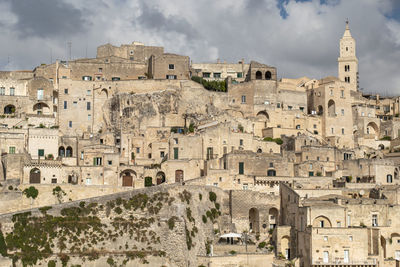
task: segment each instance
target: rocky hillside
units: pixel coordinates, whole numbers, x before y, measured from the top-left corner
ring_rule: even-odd
[[[227,194],[216,188],[196,186],[178,186],[170,185],[137,190],[89,199],[84,201],[39,208],[23,213],[5,215],[1,216],[0,252],[3,256],[11,259],[19,266],[90,266],[136,266],[140,265],[157,266],[198,266],[196,256],[206,254],[209,247],[220,227],[220,223],[229,213]]]

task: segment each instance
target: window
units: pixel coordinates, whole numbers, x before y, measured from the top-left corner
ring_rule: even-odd
[[[296,129],[300,129],[300,125],[296,125]]]
[[[140,147],[137,147],[136,149],[136,153],[139,154],[140,152]]]
[[[304,112],[302,111],[304,111],[304,107],[300,107],[300,109],[299,107],[300,111]]]
[[[88,121],[91,121],[91,114],[88,114],[87,118],[88,116]]]
[[[387,176],[387,183],[392,183],[393,181],[392,180],[392,176],[393,175],[389,174]]]
[[[174,159],[177,160],[179,156],[179,153],[178,148],[174,148]]]
[[[248,190],[248,184],[246,183],[244,184],[243,185],[243,190]]]
[[[239,174],[244,174],[244,162],[239,162]]]
[[[120,77],[112,77],[112,81],[119,81],[120,79]]]
[[[64,101],[64,109],[67,109],[67,101]]]
[[[237,72],[237,78],[242,78],[243,77],[243,73],[241,72]]]
[[[349,263],[349,250],[344,250],[344,261],[343,259],[344,263]]]
[[[5,95],[5,87],[0,87],[0,95]]]
[[[14,87],[10,87],[10,96],[14,96],[15,94],[15,88]],[[38,97],[38,99],[39,99],[39,98]]]
[[[341,109],[341,115],[344,116],[344,109]]]
[[[174,64],[169,64],[169,68],[168,66],[169,70],[174,70]]]
[[[247,96],[243,95],[241,97],[241,103],[246,103],[246,97]]]
[[[373,227],[377,227],[378,225],[378,215],[377,214],[373,214],[372,217],[372,225]]]
[[[344,98],[344,90],[341,90],[341,98]]]
[[[281,104],[279,103],[277,103],[277,108],[280,108],[281,106]]]
[[[210,73],[208,72],[204,72],[203,74],[203,78],[210,78]]]
[[[102,68],[98,68],[98,72],[101,73],[102,73],[103,69]]]
[[[349,241],[353,241],[353,236],[349,236]]]
[[[87,95],[90,96],[91,94],[91,90],[87,90]]]
[[[92,184],[91,180],[92,179],[88,177],[87,179],[86,177],[86,185],[91,185]]]
[[[322,219],[319,224],[319,227],[324,228],[324,222]]]
[[[96,166],[101,166],[102,164],[102,157],[94,157],[93,160],[93,165]]]
[[[317,158],[317,161],[321,160],[320,159],[319,155]]]
[[[82,80],[87,81],[91,81],[92,79],[92,77],[90,76],[82,76]]]
[[[309,176],[312,177],[314,176],[314,172],[309,172]]]
[[[344,128],[341,129],[342,135],[344,135]]]
[[[83,160],[84,158],[84,153],[85,152],[81,151],[81,155],[80,159]]]
[[[164,151],[160,151],[160,157],[163,158],[164,158],[165,154],[165,152]]]
[[[64,94],[68,94],[68,89],[64,89]]]
[[[52,178],[51,183],[56,184],[57,182],[57,178]]]
[[[330,96],[333,96],[333,90],[331,88],[330,92]]]
[[[329,161],[329,157],[328,156],[326,160]]]
[[[274,163],[272,162],[270,162],[269,165],[270,168],[273,168],[274,167]]]
[[[313,166],[314,165],[310,163],[309,165],[309,169],[312,170]]]
[[[221,73],[214,73],[213,76],[215,78],[221,78]]]
[[[68,126],[69,124],[69,128],[72,128],[72,121],[69,121]]]
[[[218,183],[213,183],[213,186],[218,187]]]
[[[10,148],[9,146],[9,154],[15,154],[15,147],[11,146]]]
[[[91,110],[91,102],[87,102],[87,110]]]
[[[323,237],[324,241],[328,241],[328,236],[325,236]]]
[[[112,160],[108,160],[108,165],[112,165]]]
[[[177,79],[177,75],[166,75],[166,79],[173,80]]]
[[[44,156],[44,149],[38,149],[38,155],[39,157]]]
[[[337,221],[337,227],[341,227],[341,221]]]
[[[239,145],[242,146],[243,146],[243,139],[240,139],[239,141]]]
[[[292,110],[294,108],[292,106],[288,106],[288,110]]]
[[[331,128],[331,134],[334,134],[334,128]]]
[[[178,138],[174,138],[173,141],[174,139],[174,144],[178,144]]]

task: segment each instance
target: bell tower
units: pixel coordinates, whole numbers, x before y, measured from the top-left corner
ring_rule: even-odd
[[[351,35],[349,27],[349,22],[347,19],[346,23],[346,27],[343,36],[340,40],[340,55],[338,59],[338,78],[342,81],[348,83],[348,88],[357,92],[359,83],[358,80],[358,60],[356,56],[356,41]]]

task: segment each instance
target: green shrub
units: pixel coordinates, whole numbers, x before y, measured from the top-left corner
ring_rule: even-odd
[[[1,230],[0,231],[0,253],[4,258],[7,254],[7,247],[5,241],[4,236]]]
[[[34,186],[30,186],[30,187],[25,189],[23,192],[23,194],[25,194],[27,198],[30,198],[35,199],[38,195],[39,192],[38,191]]]
[[[203,223],[207,223],[207,216],[206,215],[202,215],[202,217]]]
[[[215,202],[217,198],[216,194],[214,192],[210,191],[209,194],[209,199],[211,202]]]
[[[54,260],[50,260],[48,263],[48,267],[56,267],[56,262]]]
[[[194,123],[190,123],[189,128],[190,129],[188,129],[190,133],[193,133],[194,131]]]
[[[262,249],[266,247],[266,242],[261,242],[258,244],[258,248]]]
[[[269,142],[274,142],[279,145],[283,144],[283,140],[280,138],[275,138],[275,139],[270,137],[266,137],[262,140]]]
[[[379,140],[384,140],[391,141],[392,140],[390,136],[385,136],[383,137]]]
[[[172,217],[167,221],[169,229],[172,230],[173,230],[174,226],[175,226],[175,222],[178,218],[175,216]]]
[[[235,250],[231,250],[229,253],[229,254],[234,255],[238,254],[237,253]]]
[[[145,187],[149,187],[153,185],[152,182],[152,177],[145,177]]]
[[[120,207],[116,207],[114,210],[114,212],[118,214],[122,214],[122,209]]]
[[[225,92],[226,90],[226,82],[224,81],[208,81],[200,77],[194,76],[192,76],[192,80],[203,85],[205,89],[212,91],[216,91]]]
[[[199,193],[199,198],[200,202],[202,199],[202,195],[203,194]]]
[[[13,190],[13,186],[11,184],[8,188],[9,190]]]
[[[220,208],[220,204],[215,202],[215,206],[218,211]]]
[[[115,262],[114,261],[110,256],[107,260],[107,262],[110,266],[114,266]]]

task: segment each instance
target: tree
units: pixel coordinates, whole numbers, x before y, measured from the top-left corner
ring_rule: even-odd
[[[23,194],[25,194],[27,198],[31,198],[33,199],[37,198],[39,192],[38,191],[34,186],[30,186],[30,187],[25,189],[23,192]]]

